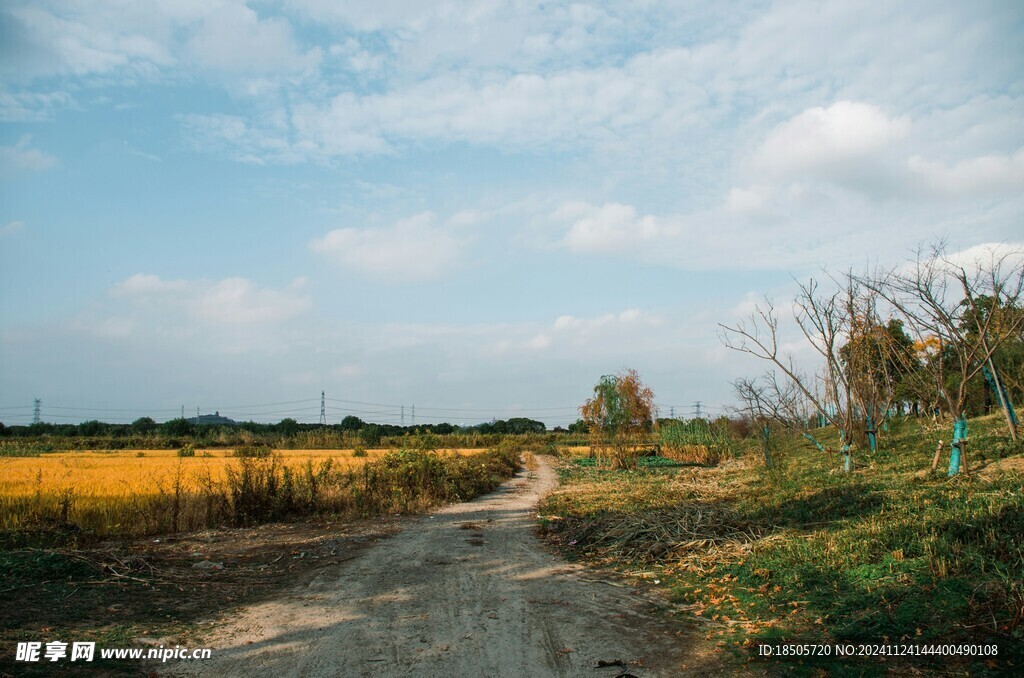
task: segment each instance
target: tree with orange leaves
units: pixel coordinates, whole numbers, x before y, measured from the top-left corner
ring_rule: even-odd
[[[639,455],[637,447],[649,432],[656,414],[653,391],[644,384],[635,370],[629,369],[614,375],[603,375],[594,389],[594,396],[586,401],[580,408],[582,418],[587,422],[591,439],[591,455],[610,462],[613,468],[634,468]]]

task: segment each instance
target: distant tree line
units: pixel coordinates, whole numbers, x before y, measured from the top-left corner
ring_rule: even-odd
[[[337,424],[324,425],[299,422],[289,417],[275,423],[238,422],[232,425],[209,425],[178,418],[159,423],[149,417],[142,417],[129,424],[118,424],[92,420],[76,424],[56,424],[43,422],[26,425],[7,426],[0,422],[0,439],[47,441],[62,449],[71,446],[81,449],[145,448],[176,447],[187,442],[206,447],[232,447],[240,445],[263,444],[275,447],[316,448],[348,447],[358,445],[369,447],[404,447],[406,439],[431,437],[436,445],[467,447],[490,446],[502,435],[544,434],[548,430],[543,422],[525,418],[492,421],[470,426],[458,426],[447,422],[412,426],[371,423],[350,415]]]

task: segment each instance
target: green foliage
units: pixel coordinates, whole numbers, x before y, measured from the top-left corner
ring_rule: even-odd
[[[544,433],[546,428],[543,422],[527,418],[511,418],[507,420],[497,420],[492,422],[480,424],[473,428],[484,434],[498,434],[505,435],[510,434],[515,435],[533,433]]]
[[[673,459],[655,455],[651,456],[640,457],[637,461],[637,467],[641,469],[648,468],[673,468],[681,466],[680,462]],[[574,464],[581,467],[597,467],[597,459],[590,457],[581,457],[573,460]]]
[[[233,456],[241,458],[268,458],[272,456],[273,451],[270,447],[262,445],[248,445],[236,448],[233,453]]]
[[[365,422],[358,417],[353,415],[348,415],[341,420],[340,427],[342,431],[358,431],[366,425]]]
[[[694,419],[686,421],[670,421],[659,428],[659,440],[662,450],[673,459],[698,463],[717,463],[732,453],[734,445],[731,433],[727,422],[718,421],[713,424],[703,419]]]
[[[158,429],[158,426],[152,418],[148,417],[142,417],[137,419],[130,425],[133,432],[144,435],[150,434]]]
[[[163,434],[169,436],[189,436],[193,434],[193,428],[186,418],[178,418],[169,420],[160,425],[160,429]]]
[[[285,418],[278,423],[276,427],[279,432],[286,436],[294,436],[299,430],[299,424],[294,418]]]
[[[582,419],[578,419],[569,425],[567,429],[569,433],[582,433],[584,434],[589,433],[589,427],[586,421]]]
[[[14,440],[0,443],[0,457],[36,457],[43,453],[52,451],[52,447],[44,443],[38,442],[26,442]]]
[[[105,434],[108,429],[106,424],[96,420],[91,420],[79,424],[78,428],[80,435],[87,436],[97,436]]]
[[[195,447],[190,443],[188,443],[178,450],[177,455],[179,457],[187,458],[188,457],[195,457],[196,453]]]
[[[592,454],[599,458],[608,460],[614,468],[635,468],[639,454],[639,445],[645,442],[652,425],[654,414],[654,393],[642,382],[636,370],[625,370],[618,375],[603,375],[593,390],[594,395],[581,406],[580,412],[589,429]]]
[[[363,444],[372,448],[380,445],[383,435],[383,430],[379,425],[371,424],[362,428],[359,432],[359,437]]]

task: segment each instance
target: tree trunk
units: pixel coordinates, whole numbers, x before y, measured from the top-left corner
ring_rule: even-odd
[[[953,476],[960,473],[961,460],[965,460],[967,429],[967,421],[965,415],[961,414],[959,419],[954,422],[953,440],[951,444],[952,449],[951,452],[948,475]]]
[[[1009,430],[1012,440],[1018,443],[1017,417],[1001,379],[992,361],[991,357],[988,358],[988,365],[997,395],[1001,403],[1002,408]]]

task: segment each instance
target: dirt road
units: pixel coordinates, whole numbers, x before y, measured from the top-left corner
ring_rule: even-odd
[[[558,482],[549,464],[541,460],[533,472],[524,471],[490,495],[410,521],[398,535],[383,540],[348,561],[321,572],[315,579],[232,617],[207,644],[214,649],[214,659],[185,666],[199,675],[357,676],[614,676],[624,672],[638,676],[680,675],[685,654],[691,671],[704,674],[692,653],[694,640],[653,609],[650,600],[630,586],[613,586],[543,550],[534,535],[537,500]],[[595,668],[599,661],[622,660],[629,666]]]

